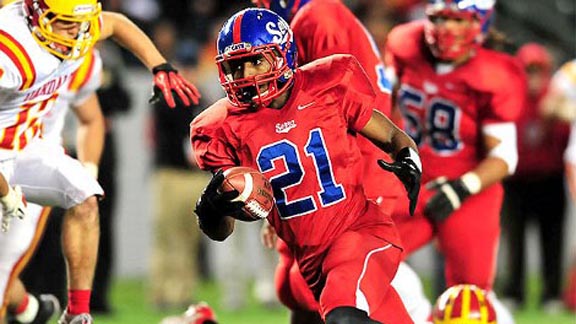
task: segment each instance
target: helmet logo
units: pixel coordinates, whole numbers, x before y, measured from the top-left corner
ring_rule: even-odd
[[[82,5],[78,5],[74,7],[73,12],[74,15],[80,15],[89,14],[95,11],[95,7],[94,5],[84,4]]]
[[[266,30],[273,36],[271,41],[275,43],[280,44],[289,40],[290,33],[289,32],[289,27],[284,21],[280,20],[278,20],[278,25],[274,22],[268,22],[266,25]]]
[[[235,43],[228,46],[224,49],[224,53],[227,53],[240,50],[245,50],[250,51],[251,47],[252,47],[250,43],[245,42],[241,42],[239,43]]]

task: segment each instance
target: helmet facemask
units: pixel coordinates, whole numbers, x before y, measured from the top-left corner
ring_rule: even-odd
[[[52,54],[64,60],[73,59],[77,59],[87,54],[98,40],[100,33],[100,24],[99,19],[101,11],[101,4],[90,1],[85,1],[74,6],[67,5],[62,8],[71,10],[63,10],[59,11],[59,8],[53,8],[46,4],[46,1],[40,0],[28,0],[26,3],[29,24],[32,30],[32,35],[37,42]],[[75,37],[65,36],[66,28],[77,28],[78,32]],[[59,25],[64,27],[64,33],[55,32]]]
[[[252,47],[250,44],[243,44],[241,49],[227,52],[216,57],[216,62],[219,68],[220,82],[232,104],[238,107],[251,108],[264,107],[268,107],[273,100],[283,94],[289,87],[292,80],[293,72],[288,65],[286,57],[278,44],[270,44]],[[243,64],[250,61],[254,63],[259,60],[266,60],[270,68],[268,72],[248,76],[244,77]]]
[[[429,0],[425,10],[429,19],[425,26],[425,41],[433,55],[439,60],[444,61],[452,62],[461,60],[473,55],[477,48],[481,46],[484,41],[492,22],[492,15],[496,0]]]

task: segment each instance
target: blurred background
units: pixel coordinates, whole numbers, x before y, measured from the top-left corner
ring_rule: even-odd
[[[224,94],[220,87],[214,58],[216,33],[226,18],[239,9],[252,5],[247,0],[103,0],[103,9],[125,13],[146,31],[167,58],[200,89],[203,96],[201,104],[190,111],[167,115],[161,109],[148,104],[152,80],[152,75],[129,54],[111,44],[100,44],[106,70],[104,84],[117,86],[120,92],[104,94],[113,103],[122,91],[127,97],[120,112],[107,115],[111,138],[114,142],[113,154],[116,168],[113,174],[116,185],[114,205],[110,212],[111,268],[112,289],[107,310],[96,321],[102,323],[142,323],[142,318],[125,313],[131,311],[149,316],[145,323],[155,323],[166,314],[182,312],[188,303],[204,299],[224,314],[222,323],[252,323],[254,318],[242,320],[243,309],[277,316],[271,321],[265,317],[261,321],[270,323],[287,322],[286,312],[277,304],[272,288],[271,275],[275,260],[273,255],[268,255],[259,244],[259,224],[252,223],[234,234],[236,243],[226,245],[209,242],[196,233],[179,232],[181,223],[166,229],[163,223],[170,222],[162,193],[168,193],[172,181],[188,175],[196,185],[193,193],[186,190],[173,192],[187,192],[183,202],[178,202],[190,219],[188,226],[193,227],[192,206],[207,177],[191,161],[186,125],[199,112]],[[535,42],[545,47],[552,56],[552,70],[576,56],[576,0],[499,0],[496,9],[495,27],[507,36],[506,51],[514,55],[519,47],[528,42]],[[349,0],[345,2],[366,25],[382,49],[388,30],[398,23],[423,18],[423,0]],[[426,283],[428,295],[434,299],[440,288],[437,255],[431,246],[412,256],[410,262]],[[563,283],[576,257],[576,221],[574,205],[570,202],[566,211],[563,252],[555,257],[563,259]],[[525,258],[531,292],[539,290],[540,248],[536,226],[529,223]],[[198,247],[188,252],[192,261],[182,259],[181,255],[163,259],[154,252],[166,244],[163,249],[172,249],[169,242],[161,242],[163,236],[182,237]],[[544,311],[535,307],[527,313],[518,313],[518,323],[576,323],[576,318],[560,310],[561,316],[544,319],[533,314]],[[509,275],[510,257],[507,253],[507,232],[503,230],[496,291],[503,290]],[[154,287],[156,278],[176,264],[183,268],[194,267],[193,273],[183,275],[188,279],[165,284],[170,288]],[[184,286],[184,292],[177,296],[168,296],[163,290],[181,291]],[[224,266],[228,272],[218,274]],[[251,288],[242,287],[244,280]],[[245,278],[247,273],[254,276]]]

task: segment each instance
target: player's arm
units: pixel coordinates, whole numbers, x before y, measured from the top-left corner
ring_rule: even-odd
[[[502,180],[507,176],[514,172],[518,162],[518,157],[516,141],[516,125],[512,122],[502,122],[489,124],[482,127],[482,137],[484,149],[488,153],[484,159],[473,169],[456,179],[448,179],[444,177],[438,178],[426,185],[428,189],[437,191],[427,203],[424,214],[435,221],[443,221],[462,205],[467,198]]]
[[[104,144],[105,126],[105,122],[97,96],[94,91],[81,103],[72,108],[77,118],[79,123],[77,130],[76,143],[78,158],[92,175],[97,179],[98,171],[98,167]]]
[[[394,158],[395,162],[389,163],[383,160],[378,160],[378,164],[384,169],[394,173],[403,183],[407,191],[410,202],[410,214],[414,214],[420,188],[420,182],[422,170],[422,165],[418,154],[418,150],[416,144],[406,133],[401,130],[389,119],[379,111],[374,110],[368,122],[360,132],[369,139],[376,145],[384,151],[388,153]]]
[[[134,54],[155,75],[154,82],[154,96],[151,100],[156,101],[163,97],[169,107],[174,108],[178,102],[189,107],[192,103],[198,104],[200,95],[195,86],[182,77],[174,67],[164,58],[148,36],[128,18],[122,14],[107,11],[102,12],[103,21],[101,35],[101,39],[111,37],[118,43]]]

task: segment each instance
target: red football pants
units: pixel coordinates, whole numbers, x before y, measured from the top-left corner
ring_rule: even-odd
[[[497,252],[500,232],[500,213],[503,196],[502,185],[498,184],[468,198],[461,207],[440,224],[434,224],[423,216],[424,205],[431,197],[433,193],[422,187],[415,215],[411,217],[405,207],[408,203],[406,197],[400,197],[393,218],[400,233],[404,249],[404,258],[431,241],[435,236],[438,240],[439,248],[445,259],[445,271],[446,281],[448,286],[465,283],[474,284],[484,289],[491,290],[495,276]]]

